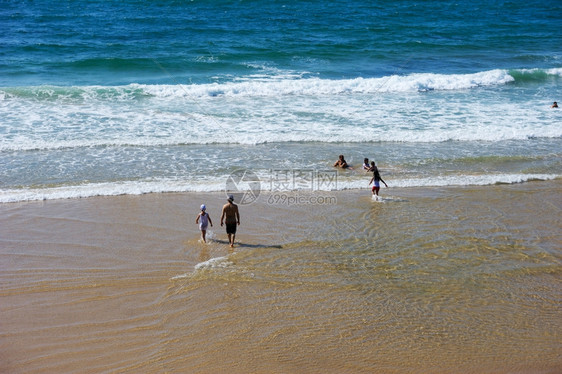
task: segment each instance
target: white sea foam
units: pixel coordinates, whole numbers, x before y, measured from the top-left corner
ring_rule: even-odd
[[[0,151],[78,148],[101,146],[135,146],[148,147],[184,144],[257,144],[283,142],[440,142],[452,140],[465,141],[497,141],[513,139],[520,140],[532,138],[562,138],[559,114],[531,104],[514,105],[501,102],[473,102],[467,105],[436,98],[429,104],[419,97],[413,98],[405,106],[402,98],[391,97],[382,103],[370,103],[363,97],[351,97],[343,103],[340,98],[330,97],[283,101],[279,100],[264,102],[257,108],[260,99],[234,105],[227,102],[217,104],[221,106],[215,110],[203,108],[200,113],[183,113],[179,111],[158,111],[155,107],[142,111],[110,105],[90,109],[61,107],[39,108],[31,106],[10,111],[0,128],[4,135],[0,136]]]
[[[196,264],[194,268],[197,271],[213,269],[222,268],[226,268],[230,267],[234,265],[233,262],[230,261],[228,257],[224,256],[225,257],[220,257],[212,258],[206,261]]]
[[[444,176],[436,176],[429,178],[408,178],[396,179],[389,182],[389,187],[397,188],[418,187],[435,187],[458,186],[482,186],[500,184],[511,184],[520,183],[537,180],[547,181],[556,179],[562,177],[562,175],[552,174],[492,174],[490,175],[466,175]],[[338,183],[343,186],[337,189],[365,189],[365,181],[353,181],[346,183]]]
[[[129,181],[131,182],[102,183],[50,188],[33,188],[0,190],[0,203],[8,203],[30,201],[83,198],[99,196],[136,195],[151,193],[186,192],[223,192],[225,187],[224,180],[216,180],[197,184],[192,182],[183,182],[167,180],[147,182]],[[471,186],[481,186],[499,184],[511,184],[537,180],[552,180],[562,177],[557,174],[494,174],[492,175],[472,175],[438,176],[427,178],[405,178],[395,179],[387,182],[391,188],[420,187]],[[313,190],[317,192],[324,192],[336,190],[367,189],[365,177],[345,180],[339,179],[335,185],[331,184],[329,189],[323,190]],[[271,186],[264,182],[261,186],[263,191],[270,191]],[[294,189],[286,192],[298,191]]]
[[[184,274],[178,275],[171,278],[170,277],[170,281],[180,280],[189,278],[192,275],[187,273],[186,273]]]
[[[195,98],[209,96],[213,97],[222,96],[286,96],[313,95],[320,96],[358,93],[365,94],[373,94],[387,92],[413,92],[439,90],[457,90],[496,85],[502,85],[514,81],[514,79],[507,70],[498,70],[500,69],[470,74],[453,74],[449,75],[428,73],[420,73],[403,76],[395,75],[377,78],[362,78],[335,80],[328,80],[316,78],[302,79],[287,79],[281,80],[271,79],[196,85],[132,85],[132,87],[141,89],[147,94],[162,98],[179,97]]]
[[[464,176],[440,177],[436,177],[424,179],[403,179],[395,182],[397,187],[434,187],[457,186],[481,186],[499,184],[513,184],[536,180],[553,180],[561,177],[560,175],[552,174],[502,174],[498,175]]]
[[[556,75],[562,77],[562,68],[554,68],[546,70],[547,74],[552,75]]]
[[[542,69],[526,69],[512,70],[498,69],[467,74],[414,73],[407,75],[394,75],[370,78],[336,79],[302,78],[303,73],[278,74],[238,78],[233,81],[220,83],[198,84],[151,85],[135,83],[123,86],[78,86],[66,87],[62,86],[10,87],[0,87],[0,99],[4,101],[21,99],[40,100],[51,102],[65,102],[86,103],[93,100],[102,101],[106,100],[127,102],[152,98],[192,98],[227,96],[237,97],[242,96],[262,97],[267,96],[279,97],[284,96],[316,95],[321,96],[359,93],[370,94],[393,92],[399,93],[450,90],[462,90],[483,87],[503,85],[515,81],[513,74],[534,73],[543,73],[547,75],[562,76],[562,68]]]
[[[451,75],[423,73],[404,76],[334,80],[313,78],[305,79],[265,79],[198,85],[132,85],[113,87],[41,87],[0,89],[0,119],[0,151],[50,150],[55,149],[114,146],[134,146],[149,147],[185,144],[259,144],[277,142],[439,142],[451,140],[470,141],[476,140],[489,141],[536,138],[557,138],[562,136],[559,113],[549,110],[548,102],[527,99],[513,104],[495,91],[467,95],[463,90],[479,87],[503,85],[514,80],[507,70],[493,70],[479,73]],[[562,69],[549,69],[546,74],[559,75]],[[436,91],[429,96],[418,92]]]
[[[191,278],[197,274],[197,272],[206,271],[217,269],[224,269],[232,267],[235,264],[226,256],[211,258],[209,260],[198,263],[194,266],[194,273],[186,273],[174,276],[175,277],[170,278],[170,281],[175,281],[187,279]]]
[[[193,182],[183,182],[171,180],[149,181],[110,182],[48,188],[36,188],[14,189],[0,190],[0,203],[62,199],[82,198],[100,196],[137,195],[152,193],[183,192],[203,192],[220,191],[224,189],[224,181],[195,183]]]

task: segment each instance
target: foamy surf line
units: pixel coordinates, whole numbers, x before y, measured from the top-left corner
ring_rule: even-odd
[[[394,181],[386,181],[393,187],[403,188],[414,187],[440,187],[477,186],[481,186],[501,184],[511,184],[522,183],[532,181],[547,181],[556,179],[562,176],[555,174],[501,174],[503,175],[459,176],[436,176],[428,178],[420,178],[398,179]],[[361,189],[366,187],[363,181],[360,183],[354,181],[349,183],[351,189]]]
[[[550,123],[537,123],[531,125],[519,126],[515,128],[510,128],[502,124],[493,125],[486,129],[482,129],[475,125],[452,130],[428,129],[421,131],[414,129],[372,129],[371,134],[359,139],[354,129],[343,129],[336,135],[332,133],[335,128],[330,124],[323,123],[318,125],[323,131],[307,131],[288,134],[279,134],[280,128],[270,123],[271,128],[264,128],[261,133],[249,133],[244,131],[228,136],[216,135],[222,131],[220,127],[214,130],[209,127],[207,134],[197,136],[191,133],[187,133],[185,129],[178,129],[177,133],[165,138],[146,137],[119,139],[79,139],[59,141],[40,140],[23,137],[14,141],[12,139],[0,140],[0,152],[37,151],[53,151],[84,150],[98,148],[133,148],[137,149],[155,147],[236,145],[247,145],[311,143],[324,143],[328,144],[347,143],[391,142],[406,143],[442,143],[452,141],[500,141],[542,139],[558,139],[562,137],[562,128],[554,122]],[[122,133],[118,136],[129,137],[128,133]],[[180,125],[176,123],[171,127]]]
[[[311,95],[329,95],[349,93],[419,92],[439,90],[456,90],[508,84],[517,80],[532,77],[562,76],[562,67],[552,69],[526,69],[512,70],[498,69],[468,74],[413,73],[408,75],[393,75],[374,78],[359,78],[335,80],[315,78],[282,77],[272,76],[256,80],[251,77],[241,78],[234,82],[181,85],[160,85],[132,84],[124,86],[74,86],[68,87],[56,86],[0,87],[0,101],[23,99],[35,99],[53,101],[59,100],[70,101],[112,100],[129,101],[153,97],[158,98],[183,97],[250,96]]]
[[[471,74],[462,74],[446,75],[430,73],[418,73],[405,76],[395,75],[377,78],[361,78],[337,80],[327,80],[317,78],[265,81],[227,82],[229,83],[182,86],[162,85],[139,85],[138,87],[150,95],[161,98],[174,97],[259,96],[320,95],[335,95],[356,93],[369,94],[391,92],[418,92],[438,90],[451,90],[468,89],[486,86],[501,85],[515,81],[507,70],[493,70]]]
[[[139,195],[153,193],[169,193],[192,192],[196,193],[215,192],[225,192],[226,185],[224,180],[195,184],[178,181],[128,182],[110,183],[105,183],[49,188],[37,188],[0,190],[0,203],[13,203],[20,202],[86,198],[100,196]],[[512,184],[533,181],[547,181],[561,178],[559,174],[502,174],[498,175],[464,176],[438,176],[416,179],[417,178],[405,179],[387,180],[390,188],[428,187],[481,186],[501,184]],[[338,180],[337,185],[327,189],[295,189],[284,191],[271,191],[268,185],[264,185],[260,191],[280,193],[305,192],[322,192],[366,189],[369,175],[361,179]],[[240,186],[240,192],[244,192],[244,186]]]
[[[165,180],[167,181],[137,182],[131,182],[101,183],[73,186],[69,186],[39,189],[29,188],[15,190],[13,189],[0,191],[0,203],[49,200],[85,198],[99,196],[139,195],[152,193],[193,192],[207,192],[220,191],[224,189],[224,183],[218,185],[211,182],[207,183],[191,184],[183,182]]]

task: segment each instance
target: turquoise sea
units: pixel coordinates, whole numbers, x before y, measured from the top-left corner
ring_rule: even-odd
[[[232,172],[249,168],[262,183],[276,170],[328,170],[341,152],[353,166],[360,166],[364,157],[374,159],[393,186],[482,185],[559,178],[561,167],[562,112],[550,108],[553,101],[562,101],[562,49],[556,39],[562,22],[562,4],[557,1],[474,1],[467,3],[432,1],[331,1],[1,1],[0,15],[0,202],[173,191],[221,191]],[[364,188],[364,173],[343,173],[335,189]]]

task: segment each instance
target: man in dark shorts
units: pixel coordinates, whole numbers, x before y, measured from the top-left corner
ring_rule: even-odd
[[[233,201],[235,196],[229,195],[228,199],[228,203],[223,206],[220,224],[222,227],[224,222],[226,225],[226,231],[228,236],[229,242],[231,249],[234,245],[235,236],[237,228],[237,225],[240,225],[240,219],[238,207]]]

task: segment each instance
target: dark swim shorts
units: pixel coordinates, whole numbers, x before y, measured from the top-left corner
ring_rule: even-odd
[[[226,226],[226,233],[229,234],[236,234],[237,225],[236,223],[232,223],[232,224],[227,223]]]

